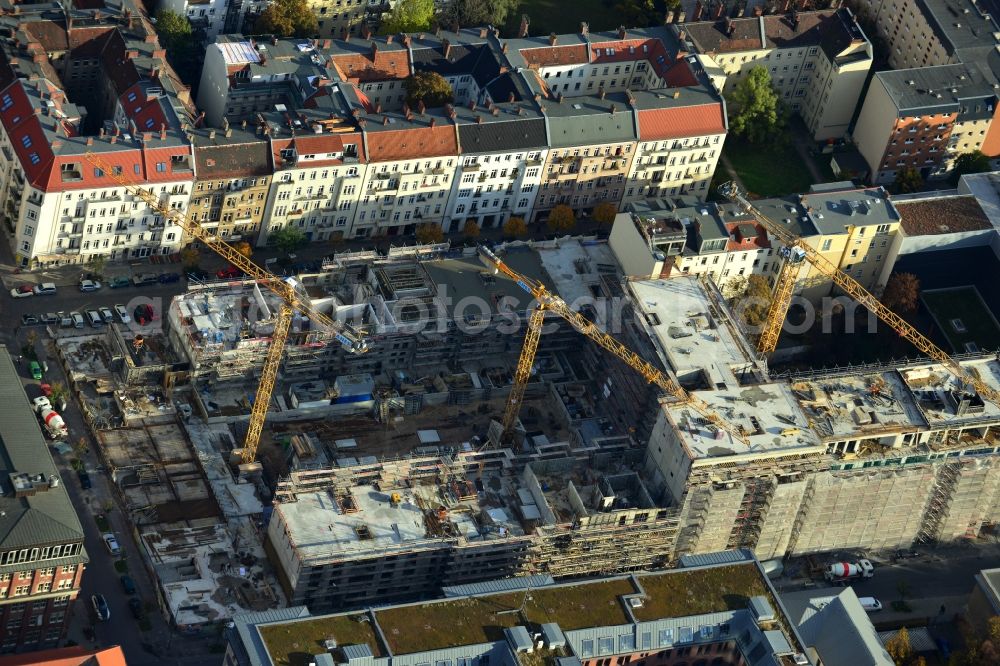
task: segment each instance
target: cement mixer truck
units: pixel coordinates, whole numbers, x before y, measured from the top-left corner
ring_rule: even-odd
[[[33,405],[35,410],[49,435],[53,440],[68,436],[68,430],[63,419],[52,407],[50,402],[47,397],[42,396],[33,400]]]
[[[829,565],[823,574],[826,580],[833,583],[845,583],[853,579],[863,578],[867,579],[873,577],[874,568],[871,562],[866,559],[862,559],[856,562],[839,562]]]

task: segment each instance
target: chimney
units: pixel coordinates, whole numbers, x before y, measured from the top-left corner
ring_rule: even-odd
[[[365,118],[361,118],[358,122],[359,127],[363,129],[364,128],[365,128],[367,123],[367,119]]]
[[[383,126],[387,126],[389,123],[389,117],[387,116],[383,116],[383,120],[382,122]]]
[[[703,7],[702,3],[698,0],[696,3],[694,11],[692,20],[696,22],[700,20],[703,11]]]
[[[92,146],[94,142],[94,141],[93,137],[88,136],[86,140],[86,145],[88,146]]]
[[[524,108],[519,106],[517,110],[517,114],[520,116],[524,114]]]
[[[719,2],[713,7],[712,16],[713,20],[719,20],[722,16],[724,12],[725,8],[723,2]]]
[[[603,100],[605,97],[605,90],[603,86],[600,86],[598,92],[598,98]]]
[[[498,116],[499,114],[499,108],[494,106],[491,111],[492,115],[494,116]]]
[[[386,35],[385,40],[387,45],[393,43],[393,35],[389,34],[390,35]]]
[[[404,115],[409,116],[410,114],[410,108],[408,104],[404,103],[402,106],[402,111]]]
[[[372,35],[371,29],[366,25],[362,28],[361,35],[364,40],[370,40]]]
[[[585,36],[589,34],[589,26],[587,22],[581,22],[580,25],[580,33]]]
[[[139,56],[139,51],[136,49],[132,49],[127,51],[126,56],[129,58],[138,58]]]
[[[276,36],[272,36],[272,40],[271,41],[272,45],[277,45],[278,41],[278,37],[275,35]]]
[[[99,138],[104,138],[105,136],[105,130],[102,126],[99,130]]]
[[[725,33],[727,37],[731,39],[735,31],[735,24],[732,19],[727,17],[725,24]]]
[[[166,140],[167,136],[166,135],[166,125],[162,123],[161,122],[160,129],[160,140]]]
[[[753,16],[756,17],[761,17],[763,14],[763,8],[759,5],[755,5],[753,9]]]
[[[330,39],[324,39],[321,44],[321,48],[325,50],[331,49],[332,45],[332,40]],[[347,38],[349,39],[350,35],[348,32]]]
[[[520,23],[518,31],[517,36],[522,39],[528,37],[529,27],[529,20],[527,15],[523,13]]]
[[[515,102],[516,97],[514,92],[512,91],[511,91],[508,96],[508,103],[511,103]]]
[[[151,33],[144,36],[144,43],[153,44],[157,43],[157,37],[155,33]]]
[[[377,102],[375,108],[375,113],[377,114],[381,114],[383,109],[381,102]]]
[[[475,117],[475,120],[476,124],[481,124],[482,122],[482,118],[481,116],[477,114]]]
[[[413,115],[411,110],[407,109],[406,108],[405,115],[407,121],[412,121]]]
[[[488,29],[484,27],[479,29],[479,37],[482,39],[486,39],[488,34]]]
[[[461,31],[460,25],[458,21],[454,21],[452,25],[452,32],[454,32],[456,36],[460,36],[460,29]]]
[[[224,133],[225,137],[229,138],[230,137],[232,136],[232,130],[231,128],[227,128]],[[161,138],[165,138],[165,134],[161,134]]]
[[[432,117],[429,122],[429,126],[433,129],[436,125],[436,118],[434,118]]]
[[[195,127],[199,127],[204,120],[205,116],[206,116],[206,112],[202,111],[199,115],[195,120],[194,125]]]
[[[214,140],[216,137],[216,131],[214,128],[209,130],[208,137],[210,140]]]
[[[153,50],[152,55],[153,58],[162,59],[166,59],[166,50],[161,48],[162,49],[157,49]]]
[[[117,135],[111,135],[110,138],[110,143],[112,144],[116,144],[118,137]],[[53,146],[55,146],[55,142],[54,141]]]
[[[341,40],[345,42],[349,42],[350,35],[348,30],[346,27],[342,27],[340,32],[340,36]]]
[[[626,39],[627,32],[625,27],[624,25],[620,25],[618,29],[618,40],[622,40]]]
[[[508,47],[507,41],[506,43],[505,41],[502,45],[501,49],[502,53],[507,53]]]
[[[405,48],[409,48],[411,44],[411,39],[410,35],[403,33],[405,34],[401,34],[400,42]]]
[[[434,29],[434,33],[436,37],[440,37],[442,32],[441,29],[440,25],[436,24],[435,23]]]
[[[556,100],[560,105],[563,101],[563,94],[562,92],[558,93]]]
[[[241,128],[242,130],[246,130],[247,126],[247,121],[245,118],[241,123]]]
[[[476,104],[475,99],[470,99],[470,100],[468,104],[470,110],[475,111],[476,109]]]
[[[557,36],[555,32],[551,32],[549,36],[549,40],[550,46],[555,46],[557,43]]]
[[[63,144],[62,140],[56,139],[52,141],[50,145],[53,150],[58,150]]]
[[[686,31],[684,30],[680,30],[678,34],[678,41],[682,43],[685,41],[686,37]]]
[[[610,108],[610,113],[611,115],[615,115],[617,111],[617,108],[615,104],[612,104]]]
[[[424,115],[426,108],[424,101],[422,99],[418,100],[417,109],[417,113],[420,115]]]
[[[447,60],[450,56],[451,46],[449,39],[442,39],[442,53],[443,57]]]

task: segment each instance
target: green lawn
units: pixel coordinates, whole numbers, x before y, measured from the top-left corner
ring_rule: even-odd
[[[576,0],[570,9],[566,3],[559,0],[523,0],[516,10],[510,13],[503,32],[504,36],[516,36],[521,16],[527,14],[530,21],[529,34],[533,36],[546,35],[552,32],[560,34],[578,33],[581,21],[587,22],[591,31],[612,31],[618,28],[622,20],[620,15],[612,9],[616,3],[609,0]]]
[[[945,338],[947,339],[955,353],[963,353],[967,351],[965,344],[972,341],[980,350],[993,350],[1000,349],[1000,329],[974,286],[967,286],[958,288],[927,291],[921,295],[921,299]],[[960,319],[965,331],[959,331],[953,324],[954,319]]]
[[[771,197],[797,193],[807,192],[812,184],[810,173],[795,149],[790,143],[783,145],[768,144],[760,145],[752,145],[731,136],[726,141],[723,153],[729,160],[752,197]]]

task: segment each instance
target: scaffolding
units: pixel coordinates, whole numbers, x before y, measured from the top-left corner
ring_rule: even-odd
[[[946,519],[950,510],[952,500],[960,473],[961,463],[956,462],[943,464],[937,472],[937,477],[925,510],[923,520],[919,534],[920,541],[927,543],[934,543],[939,542],[942,524]]]

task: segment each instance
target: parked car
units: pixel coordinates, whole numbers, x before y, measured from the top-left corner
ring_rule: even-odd
[[[119,577],[124,590],[127,594],[132,595],[136,593],[136,587],[134,582],[129,575],[123,575]]]
[[[883,607],[882,603],[876,597],[860,597],[858,600],[865,611],[871,613],[881,611]]]
[[[99,308],[99,312],[101,316],[106,324],[110,324],[114,323],[115,319],[114,315],[110,308],[104,307]]]
[[[61,311],[57,313],[60,318],[60,325],[63,327],[71,327],[75,324],[72,317],[72,313],[67,313]]]
[[[32,296],[35,292],[33,286],[28,284],[23,284],[10,290],[10,294],[12,298],[23,298]]]
[[[42,369],[41,365],[36,361],[31,361],[29,366],[31,375],[33,379],[37,380],[41,380],[43,376]]]
[[[155,284],[158,282],[158,276],[153,273],[142,273],[133,277],[133,282],[135,286],[141,286]]]
[[[116,276],[111,278],[108,282],[108,286],[113,289],[125,287],[129,286],[131,282],[130,278],[126,276]]]
[[[95,614],[100,621],[108,621],[110,618],[110,610],[106,600],[102,594],[96,594],[91,597],[93,607]]]
[[[71,312],[70,315],[72,322],[73,327],[79,329],[83,328],[85,322],[84,318],[82,314],[78,312]]]
[[[85,314],[91,326],[97,328],[103,325],[104,321],[97,310],[87,310]]]
[[[134,618],[141,619],[144,617],[144,613],[142,601],[137,597],[131,597],[128,601],[129,608]]]
[[[23,326],[31,326],[39,324],[39,319],[35,315],[27,314],[23,314],[21,320]]]
[[[77,473],[82,489],[87,490],[92,489],[92,484],[88,473],[84,470],[80,468]]]
[[[243,274],[239,269],[233,266],[229,266],[216,272],[216,277],[219,279],[231,279],[239,277]]]
[[[106,533],[102,537],[110,553],[115,556],[121,555],[121,549],[114,534]]]
[[[87,279],[84,279],[79,281],[79,290],[82,292],[91,292],[99,290],[102,286],[100,282]]]
[[[58,314],[51,312],[43,314],[40,318],[43,324],[55,324],[59,322],[60,318]]]
[[[182,276],[178,273],[171,272],[159,275],[158,280],[161,284],[169,284],[179,282]]]
[[[34,293],[37,295],[55,295],[57,291],[55,284],[50,282],[42,283],[34,287]]]
[[[113,308],[121,322],[126,324],[130,322],[131,318],[127,312],[127,310],[123,304],[114,304]]]
[[[895,550],[893,558],[895,560],[901,560],[912,559],[918,557],[919,553],[917,551],[910,549],[905,550]]]

